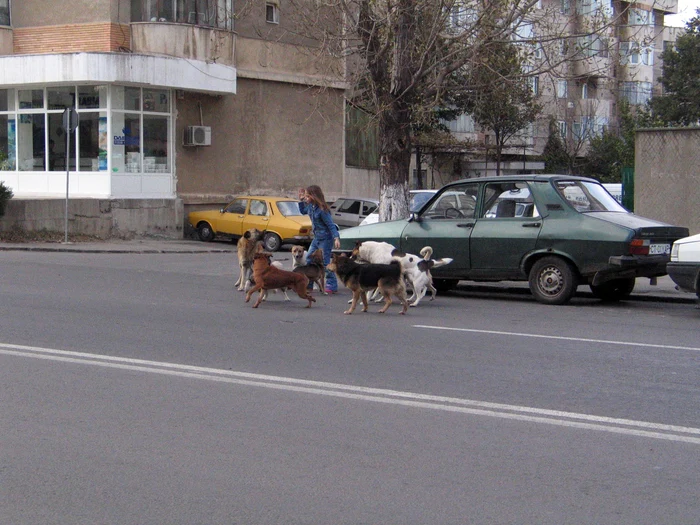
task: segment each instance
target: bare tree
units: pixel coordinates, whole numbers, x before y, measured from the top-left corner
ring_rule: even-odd
[[[454,103],[474,90],[489,87],[469,84],[470,73],[489,66],[507,45],[517,41],[519,60],[532,64],[528,70],[513,68],[501,74],[494,69],[495,82],[516,83],[526,77],[570,66],[574,60],[590,60],[590,53],[585,53],[586,46],[577,44],[605,29],[607,21],[605,13],[588,15],[585,22],[573,27],[556,10],[536,9],[537,0],[290,0],[290,5],[299,16],[299,31],[319,42],[316,49],[319,53],[345,58],[348,97],[375,117],[378,128],[378,143],[380,158],[380,220],[390,220],[407,216],[409,171],[412,149],[412,128],[434,117],[435,109]],[[541,51],[555,48],[564,37],[572,43],[566,54]],[[565,70],[557,75],[573,74]]]

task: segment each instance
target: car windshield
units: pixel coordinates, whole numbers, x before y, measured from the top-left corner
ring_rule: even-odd
[[[299,208],[299,203],[295,201],[277,201],[277,207],[282,215],[286,217],[291,216],[298,216],[302,215]]]
[[[579,212],[593,212],[606,211],[627,213],[627,210],[618,203],[613,196],[609,194],[601,184],[591,182],[559,180],[555,182],[555,186],[558,192]]]

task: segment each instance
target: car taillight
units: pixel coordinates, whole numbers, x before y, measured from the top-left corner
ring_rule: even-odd
[[[649,255],[649,249],[650,241],[636,238],[631,240],[629,247],[629,253],[632,255]]]

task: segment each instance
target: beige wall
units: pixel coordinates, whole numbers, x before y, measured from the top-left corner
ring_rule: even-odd
[[[635,213],[640,215],[676,225],[688,227],[691,234],[700,233],[700,172],[697,167],[700,163],[700,128],[673,128],[637,130],[635,146],[634,203]]]
[[[184,98],[177,100],[178,115],[176,132],[177,156],[177,193],[187,203],[213,201],[239,193],[270,193],[278,195],[295,195],[297,187],[312,184],[319,184],[327,195],[337,195],[343,192],[343,92],[336,90],[322,90],[300,85],[238,78],[237,95],[220,97],[184,93]],[[187,125],[204,125],[212,127],[212,147],[185,147],[181,145],[184,130]]]
[[[123,0],[75,0],[22,0],[11,2],[11,8],[12,24],[14,28],[88,23],[93,22],[116,22],[117,7],[119,4],[119,11],[122,22],[130,20],[130,2]]]

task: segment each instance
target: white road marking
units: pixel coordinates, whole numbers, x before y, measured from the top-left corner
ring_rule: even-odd
[[[365,401],[452,412],[599,431],[672,441],[700,444],[700,428],[677,426],[649,422],[511,405],[456,398],[342,384],[306,380],[162,362],[20,345],[0,343],[0,354],[135,371],[281,390]]]
[[[413,325],[414,328],[419,328],[448,331],[456,331],[486,334],[536,338],[572,341],[577,342],[592,343],[616,345],[655,348],[674,350],[684,350],[700,352],[700,347],[693,347],[647,343],[623,341],[594,339],[548,335],[501,331],[460,328],[439,326],[425,325]]]

